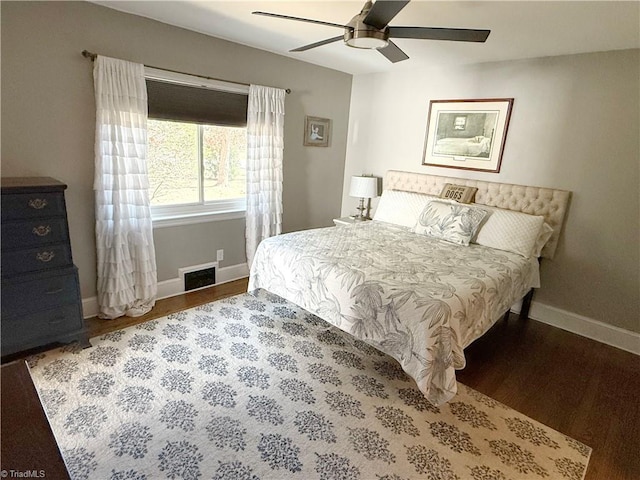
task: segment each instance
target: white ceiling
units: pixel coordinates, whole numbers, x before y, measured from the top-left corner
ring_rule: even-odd
[[[342,34],[342,29],[331,27],[254,15],[250,12],[257,10],[344,24],[360,11],[365,1],[315,1],[309,0],[287,1],[209,1],[193,0],[171,1],[94,1],[100,5],[149,18],[191,30],[352,74],[379,72],[438,65],[447,66],[632,48],[640,48],[640,2],[634,1],[454,1],[413,0],[389,23],[393,26],[418,26],[490,29],[491,33],[486,43],[469,43],[426,40],[396,39],[395,43],[409,56],[409,60],[392,64],[378,52],[350,48],[339,42],[298,53],[289,53],[291,49]]]

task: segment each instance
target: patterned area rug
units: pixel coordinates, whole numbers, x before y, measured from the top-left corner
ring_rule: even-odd
[[[246,480],[295,478],[348,480],[457,479],[583,479],[592,449],[462,385],[453,401],[437,409],[428,403],[394,360],[275,295],[259,290],[195,308],[92,339],[91,349],[77,350],[68,347],[29,358],[31,373],[73,479],[223,479]]]

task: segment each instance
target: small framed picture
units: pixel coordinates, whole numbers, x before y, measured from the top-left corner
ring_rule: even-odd
[[[312,146],[327,147],[329,144],[331,131],[331,120],[329,119],[309,116],[305,116],[305,124],[303,145],[308,146]]]
[[[445,167],[499,173],[514,99],[510,98],[494,99],[432,100],[430,103],[425,144],[422,165]]]

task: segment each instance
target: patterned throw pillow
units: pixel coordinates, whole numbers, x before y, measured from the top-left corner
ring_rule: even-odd
[[[468,246],[470,241],[487,212],[479,208],[460,204],[454,201],[434,200],[428,203],[421,214],[414,229],[416,233],[438,238],[449,242],[461,245]]]
[[[475,187],[451,184],[447,182],[440,194],[440,198],[444,199],[453,200],[458,201],[456,202],[467,204],[471,203],[475,200],[475,196],[478,189]]]

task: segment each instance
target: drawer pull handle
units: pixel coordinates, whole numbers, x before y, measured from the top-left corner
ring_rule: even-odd
[[[36,254],[36,258],[40,261],[45,263],[50,261],[55,257],[55,253],[52,251],[44,251]]]
[[[56,288],[58,289],[50,290],[46,291],[45,294],[50,295],[58,294],[59,293],[63,291],[63,288]]]
[[[56,317],[58,318],[51,319],[49,322],[50,325],[54,325],[62,323],[64,321],[64,317]]]
[[[42,226],[35,227],[33,228],[32,233],[40,237],[42,237],[47,236],[50,232],[51,234],[51,228],[49,225],[45,226],[40,225]]]
[[[28,203],[28,205],[32,208],[39,210],[45,208],[48,204],[47,200],[46,199],[34,198],[36,199],[31,199]]]

